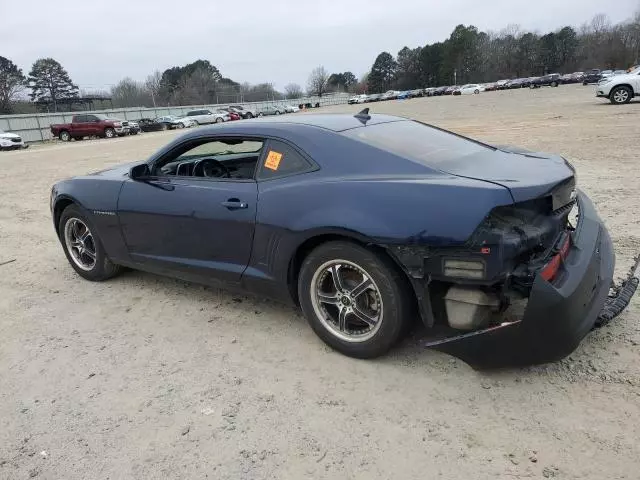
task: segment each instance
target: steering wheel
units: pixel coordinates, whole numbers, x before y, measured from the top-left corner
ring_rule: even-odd
[[[230,170],[222,163],[214,158],[204,158],[197,161],[194,166],[193,172],[193,176],[198,177],[198,176],[214,178],[230,178]]]

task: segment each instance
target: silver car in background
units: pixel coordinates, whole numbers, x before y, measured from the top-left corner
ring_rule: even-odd
[[[221,123],[230,120],[230,116],[227,114],[212,112],[206,109],[196,110],[188,111],[185,116],[193,121],[197,124],[200,125],[216,123]]]

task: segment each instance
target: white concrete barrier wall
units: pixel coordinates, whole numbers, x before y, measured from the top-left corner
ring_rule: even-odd
[[[200,105],[148,108],[133,108],[50,113],[13,115],[0,115],[0,130],[9,131],[20,135],[25,142],[38,142],[52,140],[50,125],[61,123],[70,123],[73,115],[83,113],[100,113],[124,120],[136,120],[142,118],[156,118],[167,115],[182,115],[191,110],[198,109],[208,109],[214,111],[219,108],[230,105],[239,104],[252,109],[258,110],[270,105],[284,105],[288,104],[295,105],[310,103],[314,105],[319,102],[321,106],[346,104],[350,95],[345,93],[325,95],[321,97],[305,97],[296,99],[242,103],[229,103],[209,105]]]

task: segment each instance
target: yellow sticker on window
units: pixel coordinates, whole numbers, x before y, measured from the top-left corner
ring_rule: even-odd
[[[284,154],[274,151],[270,151],[265,161],[264,166],[272,170],[278,170],[279,165]]]

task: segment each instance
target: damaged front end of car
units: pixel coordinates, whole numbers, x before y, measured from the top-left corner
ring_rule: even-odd
[[[409,276],[418,299],[421,317],[429,332],[424,345],[455,356],[477,368],[488,368],[550,362],[570,354],[590,330],[611,320],[626,308],[638,285],[638,259],[626,279],[619,287],[613,287],[615,256],[609,234],[588,197],[576,189],[573,177],[546,195],[532,200],[494,208],[463,246],[433,247],[413,245],[387,246],[388,250]]]

